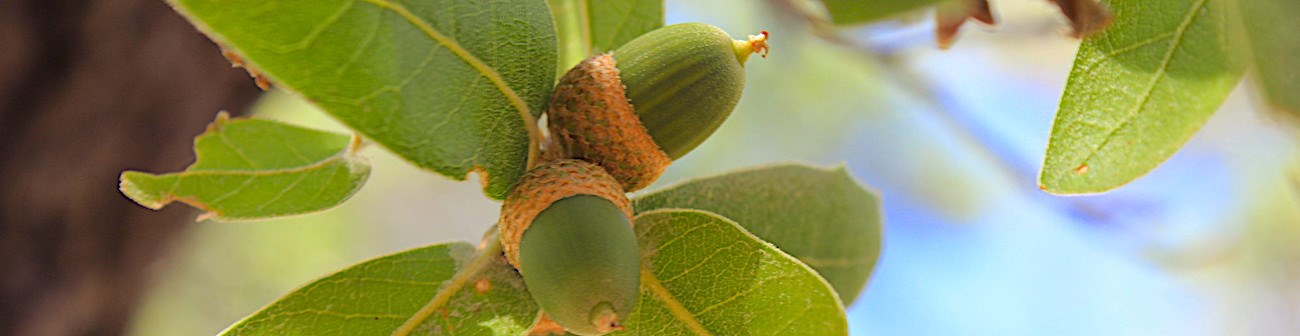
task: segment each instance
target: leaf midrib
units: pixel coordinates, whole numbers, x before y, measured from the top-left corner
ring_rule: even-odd
[[[695,335],[706,336],[714,335],[698,321],[693,313],[691,312],[666,289],[649,269],[643,264],[641,268],[641,277],[642,286],[648,289],[659,301],[664,303],[665,308],[675,317],[686,325]]]
[[[140,203],[140,193],[125,191],[132,188],[119,188],[131,198],[146,207],[157,210],[175,201],[179,201],[203,209],[223,218],[225,217],[216,211],[207,208],[206,204],[212,204],[224,199],[242,190],[253,178],[286,175],[311,172],[331,166],[336,163],[355,159],[355,147],[359,138],[353,138],[353,144],[337,153],[320,161],[303,166],[282,169],[262,170],[211,170],[187,171],[165,174],[153,174],[141,172],[134,172],[143,177],[150,178],[175,178],[166,192],[161,192],[161,197],[155,202]],[[221,196],[207,202],[200,202],[175,196],[178,189],[183,179],[203,176],[233,176],[250,178],[245,183]],[[122,183],[133,184],[132,179],[124,177],[133,171],[123,173]],[[133,193],[137,197],[131,197]]]
[[[359,0],[384,9],[389,10],[397,14],[424,33],[440,45],[446,48],[473,68],[483,76],[493,83],[496,88],[503,94],[518,111],[525,123],[532,119],[532,113],[526,102],[506,83],[503,77],[492,68],[478,58],[471,54],[456,41],[451,39],[434,28],[427,22],[415,15],[402,5],[385,0]]]
[[[458,271],[448,283],[440,289],[430,301],[408,319],[390,335],[395,336],[406,336],[411,334],[417,327],[421,325],[437,310],[449,302],[451,298],[469,283],[469,281],[487,269],[492,263],[495,257],[502,252],[498,242],[490,245],[477,252],[466,267]]]
[[[1087,164],[1100,150],[1108,145],[1115,137],[1119,130],[1127,128],[1149,102],[1156,87],[1164,77],[1169,65],[1173,58],[1176,51],[1184,40],[1184,35],[1199,15],[1199,13],[1209,0],[1199,0],[1189,11],[1172,36],[1172,43],[1162,60],[1147,89],[1142,92],[1142,99],[1126,115],[1120,125],[1108,131],[1100,144],[1091,149],[1080,163]]]

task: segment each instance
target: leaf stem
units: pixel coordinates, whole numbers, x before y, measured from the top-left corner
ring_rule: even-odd
[[[585,59],[593,54],[594,43],[592,39],[592,34],[590,14],[590,6],[587,0],[577,0],[579,24],[579,30],[581,38],[580,42],[583,49],[583,54],[581,59]]]
[[[542,162],[541,158],[540,145],[546,140],[541,132],[536,118],[533,118],[531,114],[526,111],[521,110],[521,117],[525,124],[529,137],[529,144],[528,157],[526,163],[526,169],[530,170]]]

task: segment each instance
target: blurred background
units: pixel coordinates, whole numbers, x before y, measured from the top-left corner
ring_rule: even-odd
[[[998,27],[968,24],[950,51],[936,49],[930,13],[835,33],[832,39],[808,24],[820,9],[803,0],[668,1],[667,23],[698,21],[718,25],[737,37],[769,30],[772,53],[748,63],[746,93],[734,114],[710,140],[672,166],[656,186],[773,162],[801,161],[822,165],[846,165],[857,178],[883,195],[886,216],[884,253],[864,294],[848,311],[853,335],[1286,335],[1300,330],[1300,134],[1276,120],[1256,102],[1251,84],[1242,84],[1191,142],[1161,167],[1130,185],[1099,196],[1058,197],[1042,193],[1035,184],[1054,114],[1079,41],[1068,37],[1065,19],[1046,1],[993,0]],[[126,168],[159,172],[179,170],[192,160],[189,143],[221,109],[341,132],[346,129],[305,103],[278,90],[260,94],[242,69],[230,69],[216,48],[158,1],[118,0],[65,8],[38,1],[4,0],[0,10],[0,104],[0,184],[0,331],[24,335],[212,335],[301,284],[346,266],[379,255],[444,241],[476,241],[496,219],[499,204],[482,197],[477,180],[457,182],[417,169],[375,145],[365,150],[375,169],[365,187],[345,205],[322,213],[256,222],[191,222],[196,213],[176,204],[159,213],[142,209],[117,193],[117,174]]]

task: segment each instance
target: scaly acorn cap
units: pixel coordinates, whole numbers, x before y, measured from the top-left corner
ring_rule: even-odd
[[[619,320],[628,316],[634,308],[639,295],[640,256],[631,221],[631,206],[618,185],[601,167],[580,160],[555,160],[530,170],[507,196],[498,225],[503,249],[509,262],[518,269],[533,299],[552,320],[570,332],[580,335],[602,335],[622,328]]]
[[[729,115],[737,103],[743,90],[744,74],[743,65],[751,53],[767,52],[767,34],[752,36],[746,41],[735,41],[719,28],[704,23],[685,23],[663,27],[645,34],[608,53],[584,60],[563,76],[557,85],[548,108],[548,127],[553,136],[548,149],[554,156],[585,159],[602,165],[630,192],[644,188],[658,178],[670,163],[696,147],[711,135]]]
[[[601,54],[582,61],[562,77],[556,87],[547,112],[547,124],[552,136],[552,144],[547,150],[561,157],[589,160],[605,168],[621,185],[624,190],[630,192],[646,187],[661,175],[671,162],[670,158],[655,142],[639,120],[627,98],[613,57],[608,54]]]
[[[593,195],[607,200],[623,212],[630,219],[633,211],[630,203],[617,181],[599,166],[582,160],[560,159],[544,163],[528,171],[514,187],[504,200],[498,226],[499,234],[503,250],[509,263],[519,269],[519,244],[524,234],[538,214],[550,207],[555,202],[575,195]]]

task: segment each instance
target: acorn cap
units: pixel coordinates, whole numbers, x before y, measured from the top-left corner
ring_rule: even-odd
[[[526,173],[506,197],[498,227],[502,249],[508,261],[518,270],[532,298],[553,321],[568,331],[580,335],[602,335],[621,328],[620,318],[626,318],[634,308],[639,296],[640,253],[631,221],[632,209],[619,184],[598,165],[580,160],[562,159],[544,163]]]
[[[609,201],[631,219],[633,211],[629,201],[617,182],[601,167],[585,161],[569,159],[548,161],[532,169],[525,174],[507,196],[502,207],[501,216],[497,225],[504,254],[513,266],[520,269],[519,256],[519,245],[525,232],[539,214],[557,201],[577,195],[593,195]]]
[[[547,121],[553,143],[547,146],[547,151],[552,155],[564,158],[576,158],[591,161],[605,168],[621,185],[624,190],[629,192],[644,188],[657,179],[672,161],[654,140],[635,114],[633,107],[625,97],[624,88],[612,55],[602,54],[584,60],[564,75],[555,88],[547,113]]]

